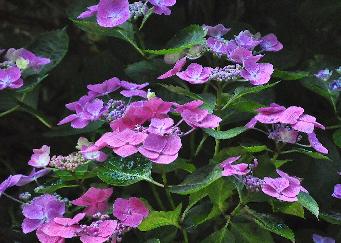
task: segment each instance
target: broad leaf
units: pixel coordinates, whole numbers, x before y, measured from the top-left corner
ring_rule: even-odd
[[[268,243],[272,243],[274,242],[270,233],[270,232],[263,229],[259,227],[255,224],[250,222],[237,222],[233,221],[231,224],[231,231],[237,243],[261,243],[259,242]]]
[[[277,200],[273,200],[271,201],[272,203],[273,211],[276,212],[280,212],[286,214],[297,216],[303,218],[304,218],[304,209],[302,205],[298,202],[290,203],[285,202],[281,202]]]
[[[146,53],[158,55],[162,55],[180,52],[184,50],[192,47],[196,45],[200,45],[204,44],[205,40],[206,33],[201,26],[197,25],[191,25],[182,30],[177,34],[169,41],[167,46],[166,49],[158,50],[144,50]]]
[[[248,129],[245,127],[238,127],[223,131],[219,131],[212,129],[204,129],[205,132],[212,137],[219,140],[224,140],[233,138],[246,131]]]
[[[298,196],[298,201],[302,206],[308,210],[314,215],[318,218],[319,214],[319,207],[317,203],[309,194],[304,192],[300,192]]]
[[[341,147],[341,129],[336,130],[333,134],[333,140],[336,146],[337,145],[340,149]]]
[[[223,227],[223,228],[213,233],[203,240],[202,239],[201,243],[206,243],[210,242],[215,243],[234,243],[235,241],[235,239],[232,233],[225,227]]]
[[[190,98],[197,100],[203,100],[203,99],[200,95],[193,93],[187,89],[177,86],[171,85],[159,84],[163,87],[167,89],[167,90],[180,95],[184,95]]]
[[[262,152],[269,149],[267,147],[266,145],[256,145],[254,146],[242,146],[242,148],[246,151],[250,153],[255,153]]]
[[[153,167],[153,173],[154,171],[160,173],[164,172],[167,173],[180,169],[186,171],[190,173],[194,172],[196,168],[194,164],[191,163],[187,160],[180,158],[178,158],[173,162],[169,164],[165,165],[161,165],[155,164]]]
[[[278,219],[266,214],[258,213],[252,210],[247,208],[246,211],[259,226],[267,230],[279,235],[292,241],[293,242],[295,242],[295,236],[293,231],[286,225]]]
[[[80,129],[75,129],[68,125],[60,126],[52,128],[49,132],[44,133],[44,136],[49,137],[60,137],[76,135],[88,133],[97,131],[98,130],[104,125],[104,122],[102,121],[91,122],[87,127]]]
[[[182,206],[180,203],[177,208],[173,211],[151,211],[147,218],[145,218],[139,226],[138,229],[142,231],[149,231],[159,227],[170,225],[180,228],[179,224],[179,220]]]
[[[337,225],[341,225],[341,213],[337,212],[330,212],[326,213],[322,212],[324,213],[321,212],[319,216],[320,216],[320,218],[329,223]]]
[[[79,185],[71,184],[69,184],[64,181],[60,179],[54,182],[45,184],[41,187],[37,187],[34,191],[37,193],[45,194],[48,193],[53,193],[60,189],[66,188],[70,188],[79,187]]]
[[[151,172],[152,166],[151,162],[145,158],[139,155],[135,156],[131,156],[126,158],[118,157],[113,157],[107,160],[103,166],[99,168],[97,175],[102,181],[110,185],[119,186],[125,186],[130,185],[143,180],[148,181],[152,180],[151,176]]]
[[[273,74],[272,73],[272,77],[278,78],[282,80],[298,80],[309,76],[309,74],[308,72],[300,71],[287,71],[275,70]]]
[[[197,170],[191,174],[187,176],[183,182],[178,185],[170,186],[169,188],[171,192],[184,195],[199,191],[200,190],[208,186],[215,181],[220,178],[222,173],[220,168],[216,165],[207,165]]]
[[[299,148],[295,148],[297,149],[292,150],[298,153],[304,154],[315,159],[326,160],[330,160],[330,158],[320,153],[313,151],[312,151],[305,149]]]

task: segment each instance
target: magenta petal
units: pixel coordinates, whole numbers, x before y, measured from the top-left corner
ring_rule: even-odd
[[[97,21],[100,26],[105,27],[115,27],[122,24],[127,21],[130,17],[129,4],[128,0],[100,0],[98,6]]]
[[[93,5],[88,7],[87,6],[87,10],[81,13],[77,18],[77,19],[81,19],[88,18],[95,15],[97,13],[98,5]]]
[[[123,146],[118,148],[114,148],[113,151],[118,155],[121,157],[127,157],[132,155],[138,152],[138,150],[136,146],[130,145],[125,145]]]
[[[308,135],[308,139],[312,147],[317,151],[324,154],[328,154],[328,149],[323,146],[319,141],[317,138],[316,134],[315,133],[311,133],[309,134]]]
[[[158,77],[158,79],[165,79],[175,75],[177,73],[181,71],[183,67],[186,63],[186,57],[179,59],[175,64],[173,68],[165,73]]]
[[[341,199],[341,184],[337,184],[334,186],[334,190],[332,196],[336,198]]]
[[[289,107],[283,111],[281,115],[280,122],[286,124],[293,124],[297,123],[297,122],[300,117],[304,112],[304,109],[300,107],[295,106],[291,106]]]

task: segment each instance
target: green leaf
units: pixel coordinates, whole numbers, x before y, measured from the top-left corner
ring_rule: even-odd
[[[273,74],[272,73],[272,77],[278,78],[282,80],[298,80],[309,76],[309,72],[301,71],[287,71],[275,70]]]
[[[200,190],[208,186],[215,181],[221,177],[221,170],[218,165],[208,165],[201,168],[200,168],[191,174],[187,176],[183,182],[178,185],[170,186],[169,188],[171,192],[184,195],[199,191]]]
[[[245,127],[238,127],[223,131],[219,131],[212,129],[203,129],[207,134],[214,138],[219,140],[223,140],[230,139],[237,136],[242,133],[246,131],[248,129]]]
[[[256,145],[254,146],[242,146],[242,148],[246,151],[250,153],[255,153],[262,152],[269,149],[267,147],[266,145]]]
[[[235,239],[232,233],[225,227],[223,227],[223,228],[213,233],[203,240],[202,239],[201,243],[210,243],[208,242],[215,243],[234,243],[235,241]]]
[[[295,236],[293,231],[286,225],[279,220],[271,216],[266,214],[258,213],[248,208],[246,208],[246,212],[251,216],[252,216],[253,221],[261,227],[267,230],[279,235],[292,241],[293,242],[295,242]]]
[[[327,222],[333,224],[337,225],[341,225],[341,213],[337,212],[325,212],[327,213],[322,212],[319,214],[320,218],[321,219],[322,219]]]
[[[340,148],[341,148],[341,129],[336,130],[333,134],[333,140],[336,145]]]
[[[298,202],[289,203],[283,202],[281,202],[277,200],[273,200],[271,201],[272,203],[273,211],[276,212],[280,212],[286,214],[297,216],[303,218],[304,218],[304,209],[302,205]]]
[[[205,40],[206,33],[201,26],[197,25],[191,25],[182,30],[177,34],[169,41],[166,49],[158,50],[144,50],[146,53],[158,55],[162,55],[176,53],[192,47],[196,45],[199,45],[204,44]]]
[[[97,168],[99,167],[91,168],[90,167],[91,162],[78,166],[74,172],[69,171],[65,170],[60,170],[58,169],[54,170],[55,175],[64,181],[78,180],[82,180],[94,177],[98,176],[97,175]]]
[[[301,191],[298,195],[298,202],[305,208],[318,218],[319,214],[319,207],[316,201],[307,193]]]
[[[144,60],[130,64],[124,70],[128,77],[133,80],[141,82],[151,82],[151,80],[155,80],[155,77],[158,77],[162,72],[167,70],[167,66],[162,59],[156,58],[157,59],[148,60]]]
[[[151,162],[145,158],[139,155],[135,156],[131,156],[126,158],[118,157],[113,157],[105,162],[104,166],[100,167],[97,176],[104,182],[110,185],[119,186],[125,186],[133,184],[143,180],[148,181],[152,180],[151,176],[151,172],[152,166]]]
[[[304,149],[300,148],[297,148],[293,150],[295,152],[307,155],[307,156],[317,159],[326,160],[330,160],[330,158],[322,154],[317,152]]]
[[[146,243],[160,243],[162,242],[158,239],[152,238],[154,239],[149,239],[144,242]]]
[[[168,173],[177,170],[177,169],[181,169],[190,173],[194,172],[196,168],[194,164],[191,163],[187,160],[180,158],[178,158],[173,162],[169,164],[163,165],[154,164],[153,169],[153,171],[160,173],[163,171],[166,173]]]
[[[291,160],[276,160],[275,159],[274,164],[277,170],[279,168],[288,162],[293,161]]]
[[[102,121],[97,121],[89,124],[89,125],[82,129],[75,129],[68,125],[56,127],[52,128],[49,132],[44,133],[44,136],[49,137],[60,137],[76,135],[88,133],[96,131],[102,127],[105,123]]]
[[[268,231],[264,230],[256,225],[256,224],[250,222],[246,223],[242,222],[232,222],[231,225],[231,231],[233,234],[235,238],[237,243],[261,243],[259,242],[268,243],[272,243],[274,242],[271,235]]]
[[[151,211],[147,218],[145,218],[139,226],[138,229],[142,231],[149,231],[159,227],[170,225],[180,228],[179,221],[182,206],[180,203],[174,211]]]
[[[160,86],[161,86],[172,92],[180,95],[184,95],[190,98],[197,100],[203,100],[203,98],[201,96],[194,93],[184,88],[178,86],[170,85],[160,84]]]
[[[65,188],[70,188],[79,187],[79,185],[67,184],[65,181],[61,180],[57,180],[57,181],[52,183],[43,185],[43,187],[37,187],[39,188],[34,190],[36,191],[34,192],[43,194],[56,192],[57,190]]]

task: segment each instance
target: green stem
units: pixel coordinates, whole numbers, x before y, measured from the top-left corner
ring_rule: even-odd
[[[219,81],[217,84],[217,93],[216,110],[217,110],[216,112],[218,116],[221,116],[221,111],[222,111],[221,107],[222,99],[222,94],[223,88],[220,83]],[[215,139],[215,149],[214,156],[216,156],[217,155],[219,151],[220,141],[217,139]],[[217,129],[217,131],[220,131],[220,126],[218,126]]]
[[[334,129],[341,128],[341,124],[337,124],[339,125],[334,125],[326,127],[327,131],[328,130]]]
[[[156,187],[152,184],[149,184],[151,188],[153,195],[157,202],[161,210],[165,211],[166,208],[165,207],[163,204],[158,192],[157,191]]]
[[[145,180],[159,187],[165,188],[164,187],[164,185],[158,182],[153,180],[154,179],[146,178]]]
[[[207,133],[206,135],[205,133],[204,135],[198,146],[194,155],[195,158],[199,153],[202,148],[202,147],[204,143],[208,137]]]
[[[6,115],[11,113],[15,111],[19,108],[20,108],[20,105],[17,105],[12,108],[1,113],[0,112],[0,117],[6,116]]]
[[[11,196],[6,193],[3,192],[2,194],[8,198],[12,200],[21,204],[24,204],[24,202],[17,199]]]
[[[163,168],[162,170],[162,178],[166,193],[167,198],[170,204],[172,209],[174,210],[176,208],[175,205],[174,201],[168,188],[167,183],[167,179],[166,174]]]
[[[189,242],[188,237],[187,231],[186,230],[182,228],[182,230],[181,230],[183,235],[184,241],[184,243],[188,243]]]

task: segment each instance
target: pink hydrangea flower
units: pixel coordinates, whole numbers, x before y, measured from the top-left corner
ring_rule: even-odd
[[[90,147],[90,151],[93,149],[100,149],[104,147],[108,147],[112,148],[114,152],[118,155],[122,157],[127,157],[138,152],[138,148],[145,140],[147,136],[147,134],[146,133],[138,132],[128,129],[126,129],[122,131],[115,131],[107,133],[104,134],[95,144],[95,148]]]
[[[179,78],[188,82],[192,84],[200,84],[204,83],[208,81],[212,72],[212,68],[210,67],[204,67],[199,64],[193,63],[189,65],[185,71],[179,72],[176,74]]]
[[[147,217],[149,213],[148,209],[140,199],[135,197],[133,197],[126,199],[120,198],[116,199],[113,205],[113,214],[116,218],[120,220],[122,224],[131,227],[138,227],[141,223],[143,219]]]
[[[22,224],[23,233],[29,233],[39,228],[44,224],[49,222],[55,218],[63,215],[65,211],[65,203],[59,200],[54,196],[47,194],[34,198],[30,203],[23,206],[23,214],[25,218]]]
[[[46,145],[44,145],[39,149],[33,149],[33,153],[29,162],[27,163],[31,166],[38,168],[46,167],[48,164],[50,160],[50,147]]]
[[[82,231],[79,233],[81,242],[86,243],[101,243],[105,242],[115,233],[117,226],[117,221],[115,220],[103,220],[105,221],[99,220],[101,221],[96,221],[92,223],[88,226],[83,226]]]
[[[91,216],[99,212],[103,212],[107,210],[108,206],[107,202],[113,192],[112,188],[101,189],[97,188],[91,187],[80,197],[70,202],[73,204],[79,206],[83,206],[87,208],[84,211],[85,214]]]
[[[97,14],[98,6],[99,5],[93,5],[88,7],[87,6],[87,10],[81,13],[77,18],[79,19],[83,19],[91,17]]]
[[[241,72],[240,74],[244,79],[248,80],[254,85],[262,85],[268,83],[274,70],[272,64],[268,63],[255,63],[252,59],[251,61],[247,60],[244,64],[244,68]]]
[[[270,196],[278,199],[282,201],[293,202],[298,200],[297,196],[301,190],[302,191],[308,192],[300,185],[300,181],[298,178],[289,176],[289,175],[277,169],[277,173],[282,177],[276,178],[272,178],[266,177],[264,178],[264,182],[262,185],[262,191],[266,194]]]
[[[182,69],[186,63],[186,57],[182,57],[184,58],[179,59],[175,64],[173,68],[165,73],[158,77],[158,79],[166,79],[175,75],[182,70]]]
[[[156,134],[150,133],[145,140],[142,146],[138,148],[141,154],[149,159],[153,162],[161,164],[168,164],[174,161],[178,157],[178,153],[182,145],[181,140],[177,135],[162,136]]]
[[[252,34],[251,34],[249,30],[247,30],[240,32],[235,38],[236,43],[240,46],[250,50],[252,50],[258,45],[262,42],[259,38]]]
[[[95,151],[87,152],[86,150],[94,144],[90,142],[86,138],[82,137],[78,138],[77,147],[81,152],[84,158],[90,160],[94,160],[100,162],[102,162],[106,160],[107,159],[107,155],[104,152],[100,151]]]
[[[41,229],[42,228],[38,228],[36,232],[37,237],[39,241],[39,242],[44,243],[64,243],[65,241],[66,240],[62,237],[57,236],[55,237],[50,236],[44,233]]]
[[[249,165],[245,163],[241,163],[233,165],[234,162],[240,159],[241,156],[236,156],[238,157],[231,157],[227,159],[220,164],[220,168],[222,168],[223,169],[222,176],[242,175],[245,175],[249,173],[250,172]]]
[[[78,213],[78,214],[73,217],[74,218],[69,218],[57,217],[48,223],[44,224],[41,228],[41,231],[48,236],[53,237],[71,238],[75,237],[79,233],[81,229],[78,223],[85,217],[85,213]]]
[[[129,4],[128,0],[100,0],[98,5],[97,14],[97,22],[100,26],[112,28],[122,24],[127,21],[130,17]]]
[[[224,25],[220,24],[213,26],[204,25],[203,28],[207,31],[207,35],[213,37],[220,37],[224,35],[230,31],[231,30],[230,28],[226,28]]]
[[[148,132],[151,133],[157,134],[162,136],[166,134],[171,134],[173,130],[172,128],[173,128],[174,123],[173,119],[169,118],[160,119],[156,118],[153,118],[148,128]]]
[[[336,242],[335,239],[334,239],[330,237],[325,237],[317,234],[313,234],[312,238],[314,243],[334,243]]]
[[[207,110],[202,109],[198,108],[203,104],[203,101],[197,100],[195,101],[189,102],[183,105],[178,105],[176,109],[176,111],[180,113],[185,122],[190,126],[194,128],[213,128],[218,127],[221,120],[219,117],[209,113]]]
[[[262,50],[267,51],[275,52],[279,51],[283,48],[283,44],[282,43],[278,41],[277,36],[272,33],[262,36],[260,46]]]
[[[334,190],[332,196],[336,198],[341,199],[341,184],[337,184],[334,186]]]
[[[154,7],[154,13],[161,15],[163,14],[166,15],[170,15],[171,13],[171,11],[169,7],[174,6],[176,4],[176,0],[149,0],[149,1]]]
[[[38,56],[33,53],[30,51],[23,48],[18,49],[10,48],[7,52],[5,56],[8,60],[15,62],[20,58],[24,59],[24,60],[28,61],[28,68],[33,68],[34,70],[38,70],[43,66],[48,64],[52,61],[48,58],[42,57],[43,56]]]
[[[0,90],[2,90],[6,88],[15,89],[19,88],[23,86],[23,80],[19,77],[21,77],[21,72],[19,68],[15,67],[10,67],[6,69],[0,69]]]

